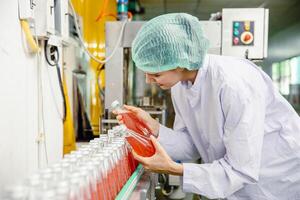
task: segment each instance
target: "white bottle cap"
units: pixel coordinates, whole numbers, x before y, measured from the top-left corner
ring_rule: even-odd
[[[118,100],[116,100],[112,102],[111,105],[112,109],[114,110],[120,107],[120,104]]]
[[[122,124],[118,127],[120,127],[120,131],[126,131],[127,129],[127,127],[123,124]]]
[[[112,130],[108,130],[108,137],[114,137],[114,131]]]

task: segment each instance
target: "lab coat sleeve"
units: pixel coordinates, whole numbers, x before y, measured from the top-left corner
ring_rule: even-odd
[[[158,139],[160,143],[166,151],[171,158],[175,161],[184,161],[195,160],[199,158],[200,157],[198,152],[195,147],[194,143],[192,141],[190,136],[186,129],[183,129],[175,131],[162,125],[160,125],[159,135]]]
[[[228,197],[243,187],[244,184],[250,184],[258,181],[264,132],[264,126],[265,108],[264,95],[260,89],[252,89],[245,86],[239,89],[235,89],[228,87],[224,87],[220,95],[220,98],[224,119],[225,117],[223,141],[226,149],[226,153],[224,157],[211,163],[203,164],[183,164],[184,169],[183,178],[183,188],[185,192],[197,193],[208,197],[209,198],[224,198]]]
[[[171,158],[176,161],[186,161],[195,160],[200,158],[200,156],[189,134],[185,124],[183,120],[182,119],[181,114],[176,103],[176,100],[175,100],[172,95],[173,104],[176,115],[175,114],[175,119],[173,129],[168,128],[162,125],[160,125],[159,134],[158,140],[163,147]]]

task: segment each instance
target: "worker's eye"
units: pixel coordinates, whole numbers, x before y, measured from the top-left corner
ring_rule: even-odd
[[[156,78],[160,76],[162,74],[156,73],[154,74],[147,74],[148,78]]]

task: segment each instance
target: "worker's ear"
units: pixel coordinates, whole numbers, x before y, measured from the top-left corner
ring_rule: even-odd
[[[146,73],[145,74],[145,79],[147,84],[150,84],[151,82],[149,75]]]

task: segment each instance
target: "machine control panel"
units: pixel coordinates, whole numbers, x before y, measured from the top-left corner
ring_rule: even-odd
[[[254,44],[254,21],[233,21],[232,26],[232,45],[235,46],[253,46]]]
[[[261,60],[267,57],[268,37],[268,28],[269,10],[264,8],[224,8],[222,11],[222,37],[221,54],[224,55],[241,57],[253,60]]]

